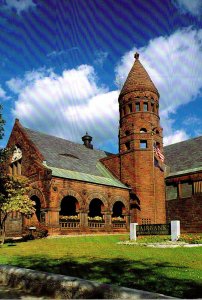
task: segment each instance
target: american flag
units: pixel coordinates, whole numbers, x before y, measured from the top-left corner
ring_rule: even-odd
[[[164,156],[161,152],[159,148],[155,143],[154,146],[154,152],[161,161],[164,162],[165,157]]]

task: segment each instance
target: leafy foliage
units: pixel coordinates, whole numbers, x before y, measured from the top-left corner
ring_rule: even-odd
[[[4,135],[4,127],[3,127],[5,123],[4,118],[3,120],[2,113],[1,112],[3,107],[2,106],[1,104],[0,106],[0,139],[2,139]]]
[[[24,241],[36,239],[44,238],[48,236],[48,231],[47,227],[39,223],[36,227],[36,229],[31,232],[30,233],[30,229],[29,227],[25,227],[23,230],[22,236]]]
[[[2,234],[3,238],[2,239],[2,243],[4,242],[5,238],[5,222],[9,214],[13,212],[18,212],[24,215],[29,215],[34,213],[35,211],[35,207],[34,209],[35,202],[31,200],[28,196],[29,189],[28,182],[27,178],[23,176],[19,176],[13,177],[6,175],[2,177],[1,176],[0,185],[0,206],[1,218],[1,222],[0,224],[3,232]]]

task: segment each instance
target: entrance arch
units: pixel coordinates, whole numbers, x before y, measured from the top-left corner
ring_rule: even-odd
[[[75,197],[71,196],[66,196],[62,199],[61,203],[60,208],[60,216],[76,216],[78,215],[79,203]]]
[[[30,199],[35,202],[34,209],[35,207],[35,216],[38,222],[40,222],[41,216],[41,203],[39,198],[35,195],[32,195]]]

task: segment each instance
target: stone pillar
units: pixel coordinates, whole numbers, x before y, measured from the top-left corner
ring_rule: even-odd
[[[49,230],[49,233],[54,235],[55,234],[59,234],[60,232],[59,215],[59,213],[60,209],[54,208],[49,208],[48,210],[47,208],[46,219],[46,224]]]
[[[126,229],[129,229],[130,227],[130,215],[124,215],[124,216],[126,223]]]
[[[171,221],[171,241],[178,241],[180,237],[180,221],[178,220],[173,220],[175,221]]]
[[[109,232],[112,230],[111,219],[111,212],[109,211],[105,211],[104,213],[103,211],[105,223],[105,230]]]
[[[137,223],[130,223],[130,240],[135,240],[136,242],[137,237],[136,230],[136,226],[139,224]]]
[[[81,211],[80,214],[80,225],[81,229],[85,231],[88,227],[88,211]]]

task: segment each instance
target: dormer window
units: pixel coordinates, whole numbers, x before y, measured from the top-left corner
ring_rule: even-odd
[[[22,150],[17,146],[15,146],[14,149],[11,161],[10,168],[10,172],[13,176],[20,175],[21,175],[21,166],[22,154]]]

